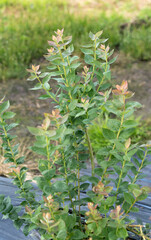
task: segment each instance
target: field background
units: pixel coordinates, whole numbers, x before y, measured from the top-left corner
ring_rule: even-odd
[[[1,66],[0,73],[0,78],[6,80],[9,78],[23,78],[26,74],[25,69],[29,64],[35,60],[42,60],[42,57],[48,47],[47,40],[49,40],[54,30],[64,28],[67,35],[69,34],[73,36],[73,40],[76,52],[80,54],[79,50],[79,46],[85,42],[88,42],[88,34],[91,29],[93,33],[103,28],[104,34],[103,36],[109,38],[110,46],[130,57],[141,60],[151,60],[151,0],[85,0],[5,0],[0,0],[0,7],[0,61]]]

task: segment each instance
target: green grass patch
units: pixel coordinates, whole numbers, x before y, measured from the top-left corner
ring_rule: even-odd
[[[135,27],[131,32],[130,30],[126,30],[124,33],[123,39],[120,45],[120,49],[134,58],[142,60],[150,60],[151,58],[151,37],[150,39],[151,33],[151,26],[146,26],[148,27],[142,26],[141,27],[137,29]]]
[[[104,31],[104,37],[110,38],[110,44],[113,49],[117,47],[121,49],[127,54],[127,53],[134,57],[147,60],[151,58],[149,51],[151,47],[148,31],[146,28],[134,29],[128,33],[127,28],[124,33],[121,33],[120,25],[128,20],[122,15],[122,11],[119,16],[113,9],[110,15],[105,14],[101,10],[91,13],[90,16],[81,14],[84,9],[79,8],[80,13],[76,16],[71,10],[72,8],[67,0],[61,1],[63,0],[35,0],[31,2],[30,0],[23,1],[19,0],[2,0],[0,3],[0,12],[1,16],[0,33],[1,37],[0,50],[0,78],[4,80],[10,78],[20,78],[25,77],[26,73],[25,69],[35,60],[38,59],[45,54],[45,50],[48,46],[46,39],[50,40],[54,30],[64,28],[67,35],[72,33],[75,44],[75,49],[78,55],[82,54],[77,51],[80,44],[88,41],[87,32],[91,31],[96,32],[102,28]],[[151,26],[148,30],[151,31]]]

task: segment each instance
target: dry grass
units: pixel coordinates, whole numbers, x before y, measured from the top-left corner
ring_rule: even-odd
[[[31,146],[32,139],[29,137],[27,137],[21,140],[20,139],[19,153],[18,157],[25,156],[26,156],[25,160],[25,164],[21,165],[20,164],[20,168],[24,166],[28,168],[29,170],[27,174],[27,178],[28,180],[33,178],[35,176],[40,174],[38,170],[38,166],[37,155],[32,152],[29,148],[30,144]],[[9,177],[9,173],[12,171],[10,166],[13,164],[9,163],[5,164],[3,163],[4,161],[3,153],[1,150],[0,163],[0,176],[2,176]]]
[[[83,15],[81,16],[90,15],[96,15],[103,11],[108,15],[112,14],[113,10],[117,12],[117,14],[121,14],[125,17],[130,18],[131,20],[135,19],[141,10],[151,7],[151,0],[107,0],[109,1],[103,0],[77,0],[73,1],[71,0],[67,0],[68,5],[69,7],[69,11],[74,14]]]

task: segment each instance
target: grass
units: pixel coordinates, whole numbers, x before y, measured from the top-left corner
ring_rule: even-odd
[[[46,52],[46,48],[48,47],[47,40],[49,40],[54,30],[64,28],[67,35],[72,34],[74,42],[76,42],[75,48],[76,52],[80,44],[82,44],[88,41],[88,32],[91,31],[95,32],[101,29],[104,29],[104,37],[109,37],[111,47],[117,48],[134,57],[134,58],[147,60],[151,59],[149,52],[151,50],[151,46],[148,32],[151,33],[151,26],[143,27],[135,28],[131,31],[126,30],[122,33],[120,28],[121,24],[132,20],[132,16],[134,16],[147,19],[145,14],[146,12],[150,18],[150,12],[143,6],[141,12],[136,1],[131,1],[111,0],[107,2],[98,0],[98,1],[93,0],[89,1],[52,0],[1,0],[0,5],[1,22],[0,27],[0,78],[4,80],[12,78],[20,78],[25,77],[26,73],[25,69],[28,67],[31,62],[42,57]],[[118,10],[121,14],[117,13]]]
[[[151,33],[151,26],[146,27],[144,26],[143,26],[138,29],[134,29],[132,32],[128,31],[128,30],[124,32],[124,35],[123,40],[121,44],[121,50],[122,50],[127,54],[137,59],[144,60],[150,60],[151,58],[151,37],[150,39]]]

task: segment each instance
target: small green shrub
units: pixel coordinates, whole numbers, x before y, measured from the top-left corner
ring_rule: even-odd
[[[151,137],[151,133],[150,120],[141,120],[141,117],[137,117],[137,119],[135,115],[133,115],[128,119],[130,120],[134,120],[132,121],[136,123],[131,126],[130,126],[128,131],[129,133],[129,137],[132,137],[132,143],[137,144],[135,143],[144,144],[144,142],[150,141]],[[99,150],[101,146],[106,146],[108,143],[104,137],[103,138],[102,128],[107,126],[109,124],[108,121],[110,122],[110,119],[108,119],[108,115],[106,114],[105,116],[101,114],[93,121],[93,124],[91,124],[88,130],[91,142],[93,148],[95,153]]]
[[[49,42],[50,48],[45,56],[48,62],[47,71],[41,73],[40,66],[32,65],[32,69],[28,69],[31,75],[27,80],[35,83],[33,90],[43,89],[45,93],[40,98],[41,100],[50,99],[55,105],[51,113],[45,113],[42,125],[38,127],[28,127],[29,131],[35,136],[36,140],[31,149],[39,155],[39,169],[42,175],[35,178],[38,186],[42,193],[41,201],[36,201],[36,193],[30,181],[26,180],[27,168],[23,166],[24,157],[18,157],[18,145],[13,145],[14,136],[9,132],[17,125],[6,121],[14,117],[14,113],[9,111],[9,101],[1,100],[0,111],[0,129],[2,141],[2,147],[4,151],[5,163],[12,163],[12,172],[13,182],[18,188],[17,192],[22,200],[21,206],[25,209],[24,213],[19,215],[21,207],[12,206],[10,197],[0,196],[0,210],[5,218],[10,218],[19,229],[23,224],[23,231],[26,236],[34,229],[38,231],[42,239],[64,240],[85,239],[93,240],[100,239],[108,240],[126,239],[129,231],[134,232],[144,239],[149,239],[142,225],[134,225],[134,220],[129,219],[129,213],[139,211],[135,203],[146,198],[151,189],[137,184],[137,180],[143,177],[142,170],[148,163],[147,156],[151,151],[149,146],[142,147],[131,143],[129,136],[129,129],[137,123],[133,120],[128,120],[131,115],[140,104],[136,102],[126,100],[134,95],[128,89],[128,82],[124,81],[113,90],[108,90],[111,77],[110,66],[117,58],[112,58],[113,51],[105,44],[107,40],[100,38],[102,31],[88,34],[91,40],[90,45],[82,45],[81,50],[84,54],[85,65],[80,75],[77,70],[81,64],[78,57],[73,55],[74,49],[71,36],[64,37],[63,30],[57,30]],[[96,167],[95,163],[93,147],[90,140],[88,128],[100,113],[104,116],[102,124],[102,144],[96,154]],[[87,168],[89,161],[91,165],[91,174],[81,176],[80,170]],[[56,79],[57,91],[53,93],[51,86],[51,79]],[[139,157],[140,161],[135,157],[131,160],[135,153]],[[81,197],[81,192],[85,192],[85,198]]]

